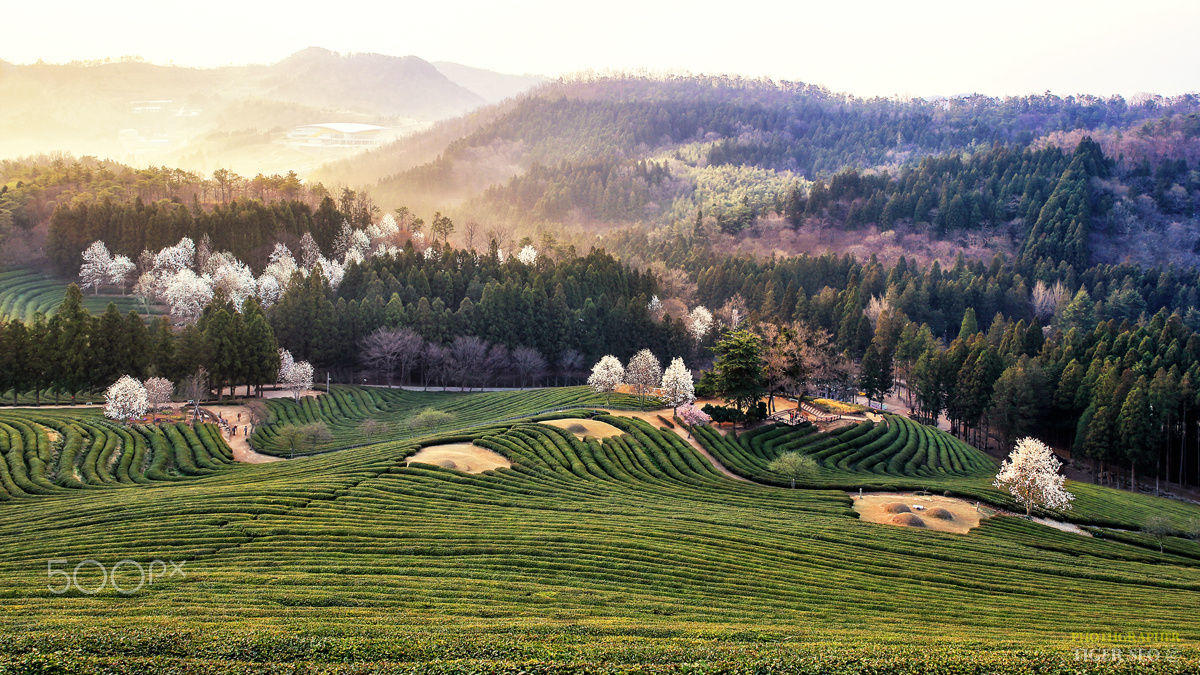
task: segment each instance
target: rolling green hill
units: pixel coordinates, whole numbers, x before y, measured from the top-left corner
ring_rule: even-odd
[[[628,417],[601,416],[626,433],[599,441],[528,421],[507,421],[434,437],[411,437],[271,464],[223,466],[190,477],[174,463],[161,468],[173,481],[96,487],[56,486],[47,494],[0,503],[0,593],[8,610],[0,616],[0,662],[9,670],[265,672],[287,667],[313,672],[664,670],[848,672],[1077,672],[1106,669],[1110,664],[1077,659],[1077,650],[1101,646],[1077,633],[1151,634],[1158,659],[1137,664],[1137,671],[1188,672],[1200,664],[1194,610],[1200,603],[1200,546],[1169,536],[1163,554],[1154,546],[1073,535],[1012,517],[994,517],[964,536],[861,523],[842,489],[794,489],[734,481],[721,474],[679,435]],[[506,456],[513,468],[469,475],[406,460],[423,445],[468,440]],[[163,574],[132,592],[53,592],[63,581],[49,570],[78,570],[79,587],[91,591],[102,581],[98,570],[125,560],[117,577],[124,588],[138,587],[137,563],[182,562],[182,574]],[[16,410],[0,413],[0,424],[56,425],[77,417],[85,448],[100,445],[95,418],[63,411],[40,422]],[[467,425],[542,410],[544,392],[528,392],[505,411],[474,404]],[[902,453],[881,452],[878,461],[845,462],[844,477],[876,475]],[[749,447],[778,447],[789,435],[771,429],[737,437]],[[482,394],[430,394],[420,403],[450,411]],[[937,462],[894,462],[903,471],[947,465]],[[49,441],[47,465],[71,466]],[[964,451],[945,459],[965,469],[974,460]],[[973,481],[982,471],[966,470],[943,479]],[[929,437],[921,428],[889,424],[880,441],[895,428]]]
[[[298,402],[288,399],[272,399],[267,402],[268,420],[256,429],[251,441],[259,452],[280,456],[291,454],[279,437],[279,431],[286,426],[325,423],[332,438],[308,450],[307,455],[387,440],[405,439],[489,424],[497,421],[574,408],[583,409],[594,406],[633,408],[637,405],[636,397],[629,395],[599,396],[582,386],[512,392],[475,392],[452,397],[439,393],[339,386],[333,388],[331,396],[305,397]],[[434,424],[413,420],[429,409],[447,413],[448,417],[441,419],[425,417]]]

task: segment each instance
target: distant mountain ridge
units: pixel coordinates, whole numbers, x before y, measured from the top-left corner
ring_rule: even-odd
[[[451,63],[435,65],[416,56],[393,56],[371,53],[342,54],[311,46],[273,64],[197,68],[159,65],[139,61],[16,65],[0,63],[0,157],[63,151],[79,155],[93,154],[136,163],[180,163],[182,159],[204,157],[185,167],[209,171],[223,160],[207,138],[216,137],[220,147],[231,135],[253,145],[277,141],[286,129],[299,124],[338,121],[366,122],[387,127],[407,129],[463,114],[537,84],[538,78],[507,75]],[[277,148],[263,148],[260,153],[244,147],[239,149],[245,164],[266,163],[262,170],[285,170],[299,161]]]

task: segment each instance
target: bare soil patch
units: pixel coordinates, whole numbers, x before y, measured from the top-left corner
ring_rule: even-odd
[[[425,447],[407,459],[407,463],[418,462],[469,473],[479,473],[500,468],[509,468],[513,465],[509,460],[494,451],[469,443],[456,443]]]
[[[234,460],[238,462],[256,464],[280,461],[284,458],[259,453],[251,448],[248,434],[252,432],[256,422],[255,412],[249,407],[244,405],[212,405],[203,407],[227,422],[219,427],[223,438],[232,451]]]
[[[625,432],[609,424],[595,420],[587,419],[571,418],[567,419],[548,420],[540,423],[569,431],[581,438],[594,438],[601,439],[619,435]]]
[[[973,502],[958,498],[930,495],[917,495],[913,493],[870,493],[860,496],[852,492],[853,507],[864,521],[898,526],[922,528],[938,531],[963,534],[978,526],[984,517]]]

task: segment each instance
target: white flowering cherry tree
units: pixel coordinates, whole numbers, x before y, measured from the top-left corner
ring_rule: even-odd
[[[85,290],[91,288],[94,293],[98,291],[101,285],[108,283],[111,275],[113,258],[103,241],[95,241],[84,250],[82,254],[83,262],[80,269],[79,276],[82,286]]]
[[[644,405],[647,394],[661,382],[662,370],[660,363],[653,353],[648,349],[642,349],[632,357],[625,370],[625,380],[641,398]]]
[[[1006,489],[1026,510],[1026,516],[1030,515],[1034,506],[1058,510],[1069,509],[1075,496],[1064,488],[1065,477],[1060,474],[1061,463],[1046,444],[1034,438],[1027,437],[1019,440],[1010,455],[1002,464],[993,484],[997,488]]]
[[[517,261],[527,266],[531,266],[535,264],[538,256],[538,251],[531,245],[526,245],[517,252],[516,257]]]
[[[146,390],[150,409],[156,411],[169,402],[174,391],[174,385],[171,380],[160,377],[152,377],[144,381],[144,386]]]
[[[278,375],[278,382],[291,392],[295,400],[298,401],[301,393],[312,388],[313,384],[313,368],[310,362],[304,361],[296,361],[287,349],[280,349],[280,367]]]
[[[587,383],[596,393],[610,395],[620,385],[624,378],[625,370],[619,359],[612,355],[605,355],[593,367]]]
[[[691,402],[695,398],[693,378],[691,372],[685,365],[681,357],[676,357],[670,363],[663,374],[660,386],[666,402],[670,404],[676,413],[681,405]]]
[[[132,419],[140,417],[146,413],[149,406],[148,394],[145,386],[135,378],[127,375],[123,375],[105,391],[106,401],[104,411],[105,416],[111,419],[127,422]]]
[[[699,342],[711,329],[713,322],[713,316],[709,310],[702,306],[697,306],[688,314],[685,321],[688,332],[695,341]]]

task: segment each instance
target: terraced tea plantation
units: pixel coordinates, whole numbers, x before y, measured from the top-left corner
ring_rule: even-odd
[[[0,502],[17,498],[59,494],[74,488],[143,484],[159,481],[177,481],[210,474],[232,463],[232,453],[212,425],[169,424],[156,427],[142,426],[125,427],[111,423],[96,412],[32,411],[13,410],[0,413],[0,479]]]
[[[679,433],[626,417],[578,411],[544,413],[537,418],[592,416],[625,432],[600,440],[514,416],[560,407],[596,405],[569,389],[496,396],[344,390],[295,410],[325,420],[348,449],[269,464],[239,465],[199,466],[200,447],[164,429],[158,446],[148,440],[149,463],[130,460],[124,482],[125,444],[106,453],[108,426],[90,415],[0,413],[0,419],[23,439],[46,429],[49,459],[23,449],[19,456],[41,458],[50,493],[0,503],[1,668],[20,671],[203,672],[523,671],[642,670],[857,672],[1080,672],[1108,670],[1114,664],[1088,656],[1129,634],[1155,658],[1122,666],[1129,672],[1194,672],[1199,666],[1200,546],[1170,535],[1161,554],[1155,542],[1082,537],[1013,517],[995,517],[963,536],[860,522],[845,491],[826,487],[795,489],[734,480],[722,474]],[[746,475],[762,470],[758,461],[786,446],[820,452],[828,485],[934,480],[981,490],[986,460],[917,426],[895,422],[826,436],[807,429],[766,429],[723,439],[700,430],[706,447]],[[503,455],[513,466],[474,475],[406,460],[424,446],[469,442]],[[425,407],[461,415],[459,430],[411,429],[376,444],[358,431],[363,420],[391,409],[397,423]],[[160,447],[187,446],[197,473],[179,459],[159,467],[169,481],[147,475]],[[72,461],[80,487],[63,484],[64,451],[73,426],[82,440]],[[1153,511],[1169,503],[1147,497],[1131,504]],[[147,581],[140,569],[180,570]],[[85,466],[94,466],[101,485],[85,477]],[[1116,638],[1080,637],[1080,633],[1112,633]]]
[[[883,423],[860,422],[829,433],[820,433],[810,424],[762,426],[742,434],[723,435],[711,428],[696,429],[697,439],[712,455],[733,472],[764,484],[787,486],[791,480],[768,469],[769,462],[784,452],[795,451],[811,456],[820,467],[817,476],[799,483],[806,487],[881,490],[927,490],[978,500],[1006,510],[1025,511],[1008,494],[991,487],[999,462],[949,434],[899,416],[885,414]],[[1076,498],[1070,511],[1058,513],[1039,510],[1039,514],[1083,524],[1130,529],[1141,529],[1149,515],[1162,515],[1182,531],[1192,528],[1197,509],[1186,504],[1085,483],[1069,482],[1069,488]]]
[[[39,311],[48,316],[53,314],[61,303],[69,283],[35,270],[24,268],[10,268],[0,270],[0,318],[30,322]],[[122,313],[133,311],[145,313],[146,309],[139,300],[131,296],[105,295],[96,295],[84,293],[84,307],[94,314],[101,314],[110,302],[115,303]],[[159,313],[152,306],[150,314]]]
[[[622,394],[600,397],[584,386],[501,392],[469,392],[458,395],[391,389],[334,386],[328,396],[301,398],[299,402],[287,398],[273,399],[266,402],[268,413],[267,421],[256,430],[250,441],[259,452],[280,456],[299,454],[314,454],[388,440],[404,439],[495,423],[499,420],[512,420],[548,412],[599,407],[634,409],[638,406],[638,397]],[[333,438],[296,453],[279,436],[284,427],[315,423],[324,423]]]

